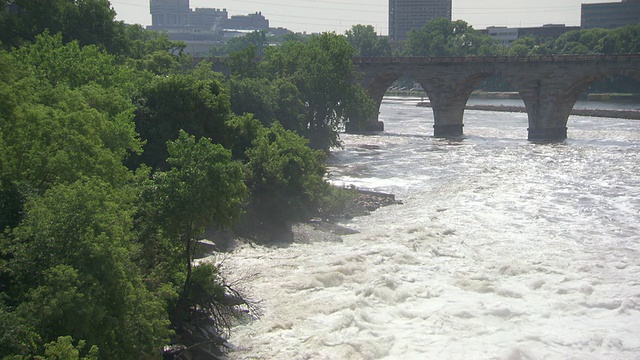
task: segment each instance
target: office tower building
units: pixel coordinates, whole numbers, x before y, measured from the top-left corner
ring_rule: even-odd
[[[581,27],[584,29],[600,28],[611,29],[627,25],[640,24],[640,0],[622,0],[621,2],[613,3],[598,3],[582,4],[581,13]]]
[[[389,36],[392,41],[398,41],[405,40],[409,31],[423,27],[428,22],[440,18],[445,18],[451,21],[452,11],[452,0],[389,0]]]

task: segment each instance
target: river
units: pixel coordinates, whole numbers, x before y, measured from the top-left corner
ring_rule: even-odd
[[[375,136],[343,135],[344,148],[334,152],[330,160],[329,178],[333,183],[392,193],[403,202],[342,223],[358,233],[342,236],[342,241],[323,241],[277,247],[242,246],[225,256],[224,267],[232,279],[248,277],[242,281],[252,298],[261,300],[262,318],[234,327],[230,342],[235,348],[230,359],[640,359],[640,121],[571,116],[568,126],[569,141],[553,144],[535,144],[527,141],[527,114],[466,111],[463,141],[434,139],[432,110],[414,106],[420,98],[385,98],[380,115],[387,131]]]

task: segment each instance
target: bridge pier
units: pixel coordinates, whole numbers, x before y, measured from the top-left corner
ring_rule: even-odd
[[[458,138],[463,136],[463,130],[464,124],[444,124],[442,125],[434,125],[434,137],[439,138]]]
[[[485,76],[481,73],[467,74],[460,69],[452,68],[448,71],[434,76],[422,76],[417,79],[429,97],[434,116],[434,137],[443,138],[458,138],[463,136],[463,123],[464,111],[468,100],[475,87]]]
[[[528,141],[564,141],[567,137],[567,127],[549,128],[528,128]]]
[[[525,104],[529,120],[528,141],[564,141],[567,137],[567,122],[574,105],[581,95],[587,90],[589,85],[594,79],[580,71],[561,71],[561,69],[553,69],[557,70],[545,76],[539,76],[519,82],[520,93]]]

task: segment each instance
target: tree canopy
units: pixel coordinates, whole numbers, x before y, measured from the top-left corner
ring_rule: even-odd
[[[311,148],[327,150],[339,144],[338,132],[346,121],[367,120],[373,113],[373,104],[356,80],[359,76],[352,61],[356,51],[347,41],[345,37],[330,32],[311,36],[307,42],[295,41],[288,41],[277,47],[266,48],[262,61],[255,65],[256,53],[250,47],[231,56],[230,62],[234,76],[231,81],[233,109],[238,112],[254,111],[254,115],[267,126],[276,121],[280,122],[285,128],[309,139]]]
[[[349,44],[353,46],[356,50],[356,56],[363,57],[389,57],[392,55],[390,43],[387,38],[382,38],[377,35],[373,26],[371,25],[363,25],[359,24],[354,26],[344,33]]]
[[[231,319],[253,309],[240,293],[227,283],[219,265],[195,265],[194,250],[207,228],[228,229],[240,221],[258,226],[270,219],[281,224],[313,215],[329,192],[324,177],[323,153],[310,150],[307,139],[317,127],[329,135],[358,106],[367,106],[361,89],[351,87],[356,75],[350,59],[354,52],[343,37],[329,33],[307,43],[294,40],[279,53],[264,47],[264,51],[290,65],[289,71],[266,75],[266,70],[276,64],[256,63],[257,46],[232,56],[237,71],[230,80],[211,70],[211,63],[194,64],[181,51],[183,44],[170,41],[167,36],[115,21],[115,14],[106,0],[6,1],[0,2],[0,204],[0,358],[131,359],[161,358],[164,347],[177,341],[188,347],[197,343],[218,344],[219,337],[231,326]],[[215,330],[208,339],[195,338],[193,328],[199,326]],[[327,75],[335,84],[317,82]],[[264,44],[264,37],[256,33],[257,45]],[[309,116],[324,109],[323,117]],[[338,98],[321,94],[336,91]],[[328,149],[330,141],[318,145]]]
[[[403,55],[408,56],[458,56],[481,55],[493,55],[495,51],[499,48],[497,41],[487,35],[481,34],[463,20],[450,21],[447,19],[436,19],[426,24],[421,28],[412,30],[408,33],[406,42],[404,46]]]

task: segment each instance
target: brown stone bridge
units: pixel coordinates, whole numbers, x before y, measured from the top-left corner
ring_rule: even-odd
[[[567,121],[574,104],[592,83],[610,75],[621,74],[640,81],[640,55],[562,55],[556,56],[508,57],[504,56],[474,57],[428,57],[406,58],[354,58],[354,62],[363,74],[362,84],[379,107],[387,90],[396,79],[408,75],[421,85],[429,97],[434,115],[434,136],[439,137],[459,137],[463,135],[463,117],[466,104],[472,92],[484,79],[496,75],[507,81],[518,90],[524,102],[529,119],[528,140],[563,140],[567,138]],[[363,130],[380,131],[385,127],[375,116]]]

